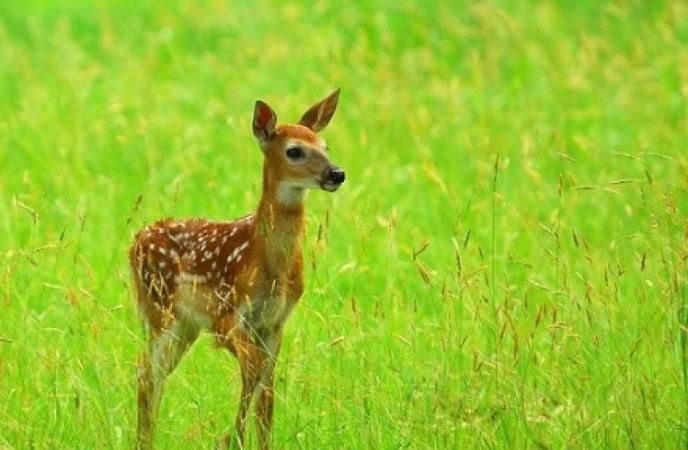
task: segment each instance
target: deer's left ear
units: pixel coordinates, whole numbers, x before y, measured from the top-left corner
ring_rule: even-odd
[[[277,117],[275,113],[269,105],[262,101],[258,100],[255,105],[253,121],[252,126],[254,135],[262,145],[271,137],[275,129]]]
[[[326,127],[330,121],[336,109],[339,97],[340,90],[337,89],[322,101],[312,106],[302,117],[299,122],[299,124],[307,127],[317,133]]]

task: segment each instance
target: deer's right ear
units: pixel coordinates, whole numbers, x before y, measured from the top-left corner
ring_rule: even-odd
[[[255,136],[261,144],[265,143],[273,134],[276,124],[277,117],[274,111],[265,102],[258,100],[255,105],[252,127]]]

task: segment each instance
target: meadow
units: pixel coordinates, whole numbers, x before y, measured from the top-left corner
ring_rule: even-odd
[[[162,217],[236,218],[254,209],[260,193],[261,155],[250,130],[254,100],[267,100],[283,121],[295,121],[305,108],[339,86],[342,90],[338,112],[324,134],[336,162],[347,170],[347,182],[337,193],[311,192],[307,200],[306,293],[287,325],[277,372],[274,447],[286,449],[472,449],[476,448],[591,449],[688,448],[688,244],[688,3],[681,1],[381,1],[335,2],[143,1],[30,0],[2,3],[0,14],[0,449],[132,449],[136,422],[136,360],[145,338],[130,289],[126,252],[137,229]],[[239,393],[238,365],[205,335],[168,380],[156,437],[158,448],[211,448],[215,440],[232,429]]]

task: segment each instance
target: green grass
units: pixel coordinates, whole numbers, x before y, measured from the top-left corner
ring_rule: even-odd
[[[336,195],[314,192],[308,198],[307,292],[289,322],[278,367],[275,448],[311,449],[592,448],[688,448],[688,295],[684,230],[688,213],[688,7],[684,1],[562,2],[318,2],[314,3],[189,1],[171,2],[33,1],[4,3],[0,10],[0,447],[4,449],[131,448],[135,429],[135,365],[144,337],[128,286],[126,250],[136,229],[163,216],[231,218],[252,210],[259,196],[261,157],[249,128],[254,100],[267,100],[287,122],[337,86],[342,88],[340,107],[325,135],[349,180]],[[158,448],[207,448],[231,427],[238,402],[238,366],[205,337],[169,379],[157,435]]]

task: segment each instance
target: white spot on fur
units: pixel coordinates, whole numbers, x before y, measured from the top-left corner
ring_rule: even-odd
[[[186,272],[181,272],[175,281],[186,283],[195,284],[200,283],[204,283],[208,280],[202,275],[193,274]]]
[[[183,257],[181,258],[183,259],[190,262],[195,262],[197,257],[195,250],[191,250],[188,252],[184,253]]]
[[[249,243],[250,242],[246,241],[239,246],[235,248],[229,256],[228,255],[227,262],[229,263],[235,260],[239,261],[239,257],[242,252],[248,247]]]

